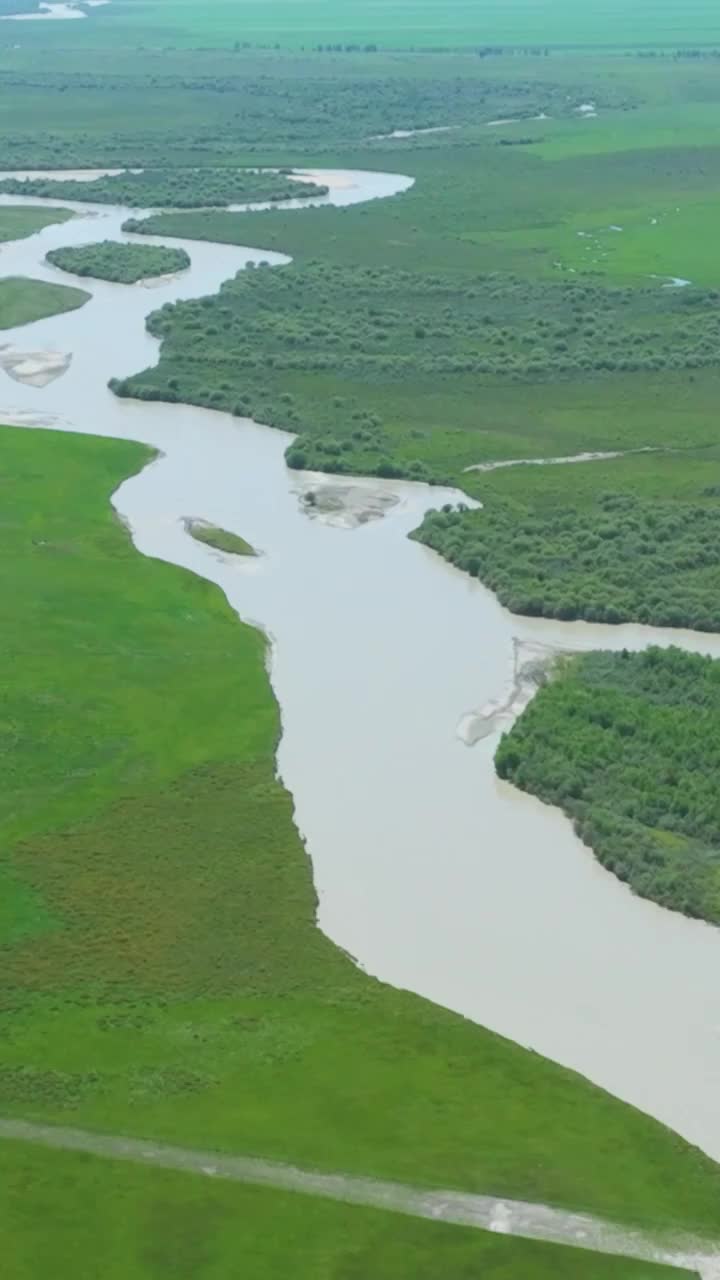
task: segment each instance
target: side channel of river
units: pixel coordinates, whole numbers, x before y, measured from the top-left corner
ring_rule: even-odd
[[[144,330],[145,314],[166,301],[209,293],[249,261],[288,262],[278,254],[190,242],[191,270],[151,290],[83,280],[94,296],[83,309],[3,334],[3,341],[29,353],[44,348],[73,354],[68,372],[41,390],[17,383],[0,371],[0,418],[143,441],[162,451],[159,459],[121,486],[113,499],[140,551],[191,569],[220,585],[241,617],[264,627],[272,638],[272,680],[284,717],[278,770],[295,798],[297,821],[312,859],[322,928],[373,975],[412,989],[573,1068],[665,1122],[720,1160],[720,931],[636,899],[581,846],[563,815],[497,781],[492,764],[497,737],[489,734],[469,749],[458,730],[475,708],[505,701],[513,679],[515,642],[582,649],[674,643],[720,656],[720,637],[631,626],[617,628],[521,619],[504,611],[491,593],[406,537],[426,510],[458,495],[420,485],[360,481],[370,495],[398,498],[382,518],[349,529],[308,517],[297,495],[303,479],[283,465],[288,436],[250,422],[196,408],[116,400],[106,388],[107,379],[139,370],[157,359],[158,345]],[[1,274],[69,280],[43,261],[48,248],[118,236],[127,210],[84,205],[81,217],[0,249]],[[247,564],[204,547],[185,533],[184,518],[201,517],[241,534],[265,554]],[[336,204],[397,194],[410,184],[402,176],[333,173],[331,198]]]

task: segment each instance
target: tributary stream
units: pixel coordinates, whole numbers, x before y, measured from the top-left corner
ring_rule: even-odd
[[[0,273],[80,284],[94,295],[82,309],[1,334],[0,340],[28,353],[46,348],[73,356],[67,372],[40,389],[0,374],[0,419],[143,441],[161,452],[159,459],[122,485],[113,498],[140,551],[193,570],[220,585],[241,618],[264,627],[272,639],[272,681],[283,715],[278,771],[295,799],[297,823],[308,844],[319,900],[319,925],[370,973],[443,1004],[572,1068],[668,1124],[720,1160],[720,931],[642,901],[597,864],[562,814],[498,781],[492,764],[498,734],[463,734],[470,713],[488,704],[506,705],[513,679],[516,642],[582,649],[671,643],[720,656],[720,637],[635,626],[617,627],[527,620],[507,613],[489,591],[406,537],[427,510],[459,495],[399,482],[352,481],[353,488],[400,499],[380,517],[352,527],[310,516],[297,495],[306,478],[285,468],[287,434],[194,407],[116,399],[105,384],[156,362],[159,345],[144,330],[145,315],[166,301],[209,294],[249,261],[287,262],[275,253],[187,241],[191,269],[150,289],[74,279],[44,263],[48,248],[125,237],[119,226],[132,211],[88,204],[75,219],[0,249]],[[396,194],[410,181],[387,174],[333,174],[330,201],[341,204]],[[205,519],[240,534],[264,554],[252,560],[226,556],[192,540],[183,524],[187,517]]]

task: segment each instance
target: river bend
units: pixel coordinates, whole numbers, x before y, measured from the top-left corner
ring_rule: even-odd
[[[272,681],[283,715],[278,771],[295,799],[297,821],[312,859],[321,928],[373,975],[413,990],[573,1068],[666,1123],[720,1161],[720,931],[635,898],[580,845],[564,815],[498,781],[493,770],[494,733],[468,747],[458,729],[478,707],[507,702],[518,643],[580,649],[674,643],[720,656],[720,637],[636,626],[616,627],[526,619],[508,614],[489,591],[406,537],[427,510],[459,495],[413,483],[353,481],[354,491],[398,499],[382,517],[354,527],[308,517],[297,495],[303,479],[283,465],[288,435],[229,415],[191,407],[116,399],[106,388],[110,376],[124,377],[157,361],[158,345],[144,330],[145,314],[168,301],[211,293],[249,261],[288,262],[278,253],[161,238],[141,242],[183,245],[192,257],[192,269],[151,289],[83,280],[93,299],[82,309],[3,333],[2,341],[29,353],[45,348],[73,356],[67,372],[43,388],[22,385],[0,371],[0,418],[141,441],[160,451],[158,459],[120,487],[113,500],[140,551],[188,568],[219,584],[242,619],[261,625],[272,638]],[[127,236],[119,228],[131,210],[84,205],[75,219],[0,248],[1,273],[75,283],[43,260],[48,248]],[[394,195],[410,185],[410,179],[386,174],[335,172],[326,176],[333,204]],[[264,553],[250,562],[226,556],[194,541],[185,530],[186,517],[203,518],[240,534]]]

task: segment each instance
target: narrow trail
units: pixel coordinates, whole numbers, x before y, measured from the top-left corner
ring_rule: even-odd
[[[426,1189],[344,1174],[326,1174],[251,1157],[235,1156],[11,1119],[0,1119],[0,1139],[22,1141],[47,1147],[255,1185],[307,1194],[337,1201],[387,1210],[416,1217],[582,1248],[586,1250],[672,1265],[710,1280],[720,1280],[720,1245],[684,1237],[660,1243],[645,1233],[589,1216],[533,1203],[441,1189]]]

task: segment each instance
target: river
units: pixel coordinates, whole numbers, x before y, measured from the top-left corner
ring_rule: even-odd
[[[144,330],[145,313],[165,302],[212,292],[249,261],[288,262],[279,254],[188,241],[192,269],[151,289],[81,280],[94,296],[84,308],[0,335],[23,352],[47,348],[73,355],[66,373],[42,389],[14,382],[0,370],[0,422],[11,416],[74,431],[135,439],[156,447],[163,456],[120,487],[113,500],[140,551],[189,568],[219,584],[242,619],[261,625],[272,638],[272,681],[283,715],[278,771],[295,798],[297,820],[312,859],[321,928],[373,975],[421,994],[569,1066],[661,1120],[720,1160],[720,931],[634,897],[579,843],[563,815],[497,780],[493,766],[496,734],[466,746],[468,714],[488,703],[503,704],[513,680],[515,641],[580,649],[674,643],[720,656],[720,637],[635,626],[613,627],[518,618],[505,611],[490,592],[406,537],[428,509],[458,495],[412,483],[361,481],[358,488],[398,498],[383,517],[352,528],[309,517],[297,494],[303,478],[283,465],[288,436],[248,421],[192,407],[117,400],[105,387],[109,376],[126,376],[157,361],[158,345]],[[128,210],[88,205],[80,217],[0,249],[2,273],[76,283],[43,261],[48,248],[118,237]],[[186,517],[203,518],[240,534],[264,554],[251,560],[227,557],[191,539],[182,523]],[[388,174],[332,174],[333,203],[392,196],[411,182]]]

